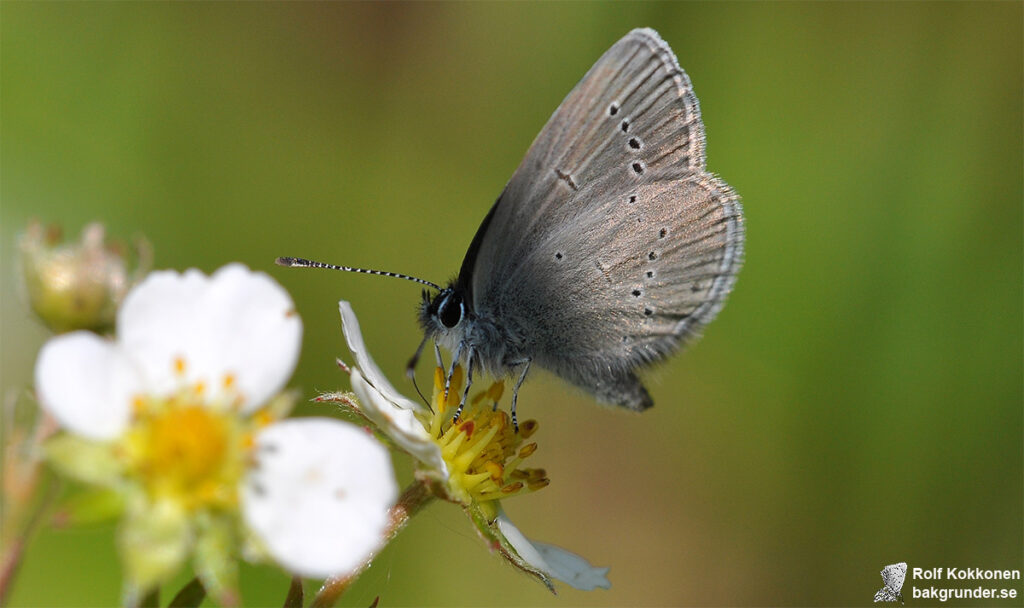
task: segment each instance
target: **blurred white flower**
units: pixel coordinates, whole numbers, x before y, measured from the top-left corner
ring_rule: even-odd
[[[52,440],[48,451],[55,466],[78,479],[103,486],[121,498],[124,513],[118,541],[130,588],[140,594],[172,576],[190,554],[207,591],[221,603],[237,602],[234,555],[246,540],[257,554],[263,551],[291,572],[304,576],[327,577],[353,568],[379,547],[397,490],[387,451],[359,428],[330,419],[314,418],[275,421],[289,411],[294,398],[280,392],[296,367],[303,328],[287,292],[268,276],[232,263],[208,277],[198,271],[153,273],[128,293],[117,315],[117,333],[113,342],[83,330],[53,338],[41,350],[36,367],[36,389],[41,404],[68,433]]]
[[[504,385],[497,382],[468,401],[459,419],[452,421],[451,414],[457,406],[462,392],[462,369],[456,366],[447,399],[443,394],[444,372],[440,365],[435,370],[432,404],[430,409],[401,395],[390,383],[368,353],[355,316],[349,303],[342,300],[339,305],[344,333],[356,363],[350,370],[352,386],[358,402],[337,394],[324,394],[319,400],[337,402],[361,415],[385,438],[417,460],[417,475],[430,485],[435,495],[462,505],[484,539],[514,566],[536,577],[551,589],[554,578],[582,590],[610,587],[606,568],[594,568],[582,557],[554,546],[530,541],[511,522],[501,508],[498,500],[544,488],[549,482],[543,469],[521,468],[522,462],[536,451],[537,443],[522,444],[539,428],[535,420],[524,421],[517,434],[504,411],[493,407],[501,397]]]
[[[353,571],[383,544],[385,530],[388,524],[388,510],[398,496],[388,451],[364,429],[332,419],[304,418],[286,420],[270,425],[256,437],[254,470],[250,472],[243,494],[243,513],[246,522],[265,542],[272,556],[290,571],[307,577],[324,578]]]

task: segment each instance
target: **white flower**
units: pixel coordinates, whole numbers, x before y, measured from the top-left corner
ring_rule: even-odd
[[[53,338],[41,350],[36,367],[36,389],[41,404],[69,434],[57,437],[48,450],[55,465],[82,480],[109,488],[122,498],[125,511],[119,541],[130,585],[143,592],[173,575],[191,551],[206,589],[226,603],[233,601],[235,572],[232,557],[245,537],[290,571],[303,576],[324,577],[349,571],[379,548],[397,490],[387,451],[362,429],[330,419],[310,418],[275,422],[291,399],[277,396],[290,377],[299,356],[302,326],[287,292],[268,276],[232,263],[208,277],[198,271],[153,273],[128,293],[117,316],[115,340],[80,331]],[[252,536],[240,529],[242,519]]]
[[[444,498],[461,503],[485,539],[492,542],[511,564],[535,576],[551,588],[551,579],[557,579],[583,591],[610,587],[606,568],[594,568],[582,557],[554,546],[530,541],[511,522],[501,509],[497,499],[539,489],[549,484],[543,469],[518,469],[519,464],[536,450],[536,443],[520,445],[538,429],[535,421],[525,421],[517,434],[512,428],[505,413],[490,406],[501,397],[503,384],[497,382],[469,403],[457,423],[449,419],[461,396],[461,370],[457,366],[447,400],[443,395],[443,371],[435,368],[433,411],[401,395],[390,383],[368,353],[352,308],[348,302],[342,300],[339,304],[344,334],[357,364],[350,370],[353,390],[360,401],[354,406],[384,435],[417,460],[419,474],[436,482]],[[323,395],[322,400],[346,401],[335,395]]]
[[[128,294],[117,314],[115,343],[83,330],[51,339],[41,350],[36,367],[36,387],[41,403],[67,430],[84,437],[99,440],[112,439],[124,432],[131,420],[135,396],[168,396],[184,388],[200,389],[206,402],[250,414],[283,388],[294,368],[299,354],[302,326],[287,292],[265,274],[251,272],[240,264],[226,265],[209,278],[194,269],[181,274],[171,271],[154,272]]]
[[[354,392],[361,398],[360,411],[395,443],[427,467],[428,471],[444,479],[448,478],[448,471],[439,447],[429,434],[424,423],[431,414],[424,406],[401,395],[391,384],[369,354],[364,342],[357,319],[348,301],[339,301],[339,307],[342,319],[342,326],[349,348],[356,361],[356,366],[351,369],[351,381]]]
[[[243,495],[245,521],[264,540],[273,556],[291,571],[310,577],[323,578],[355,570],[381,545],[388,522],[388,508],[396,501],[397,491],[387,450],[363,429],[335,420],[307,418],[286,420],[271,425],[256,438],[256,451],[259,465],[251,475]]]

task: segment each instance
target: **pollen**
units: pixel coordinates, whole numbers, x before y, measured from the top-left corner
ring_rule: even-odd
[[[496,407],[504,392],[504,382],[496,382],[467,401],[459,419],[452,421],[451,414],[461,401],[464,378],[462,366],[455,366],[448,389],[448,396],[444,394],[446,376],[443,368],[435,367],[430,431],[438,446],[449,470],[448,484],[452,497],[466,504],[472,502],[483,503],[541,489],[550,483],[543,469],[521,468],[522,461],[534,454],[538,448],[535,442],[524,445],[524,441],[538,430],[538,423],[533,420],[524,421],[517,433],[507,413]]]
[[[233,508],[237,503],[236,488],[242,475],[247,453],[252,449],[252,434],[238,417],[200,401],[198,391],[188,390],[169,398],[136,398],[134,423],[122,440],[121,452],[127,456],[131,476],[137,479],[152,498],[172,500],[191,510],[206,508]]]
[[[265,427],[274,422],[276,418],[270,411],[264,410],[259,410],[253,417],[253,421],[257,427]]]

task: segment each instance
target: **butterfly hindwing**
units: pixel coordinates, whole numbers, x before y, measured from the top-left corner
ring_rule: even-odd
[[[579,207],[580,215],[562,224],[524,258],[521,271],[512,276],[502,297],[530,327],[511,328],[524,336],[538,363],[595,394],[602,401],[639,409],[651,404],[632,372],[635,367],[658,359],[675,350],[682,339],[694,335],[715,316],[731,286],[742,255],[742,226],[739,204],[731,189],[709,175],[684,175],[646,184],[597,206]]]

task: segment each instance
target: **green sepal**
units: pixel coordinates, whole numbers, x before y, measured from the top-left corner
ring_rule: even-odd
[[[500,530],[496,521],[498,509],[498,504],[482,504],[474,502],[463,507],[472,521],[478,532],[488,545],[494,550],[508,563],[519,570],[531,576],[548,588],[552,593],[556,592],[551,578],[546,574],[523,560]]]
[[[240,594],[238,588],[238,569],[235,548],[238,544],[238,533],[235,519],[229,515],[204,513],[197,517],[197,537],[194,556],[196,573],[210,597],[220,606],[232,606],[239,604]]]
[[[117,457],[114,444],[89,440],[69,433],[64,433],[49,439],[45,444],[44,448],[47,459],[53,468],[59,473],[85,483],[113,487],[117,486],[122,479],[124,469],[124,465]]]
[[[73,494],[61,502],[52,518],[54,525],[59,526],[68,526],[91,525],[116,520],[121,516],[125,509],[125,499],[123,493],[107,488],[88,488]]]
[[[368,418],[364,412],[360,409],[356,395],[351,392],[331,392],[320,394],[311,401],[317,403],[328,403],[337,406],[341,414],[343,419],[357,425],[370,427],[375,433],[380,433],[380,430],[376,424]]]
[[[272,397],[260,411],[265,412],[274,420],[279,420],[289,416],[297,403],[300,395],[299,391],[293,389],[283,391]]]
[[[135,497],[128,506],[128,512],[122,523],[118,536],[118,545],[124,567],[127,589],[142,594],[172,577],[184,563],[192,544],[192,533],[187,514],[180,506],[171,501],[149,502],[145,497]]]

